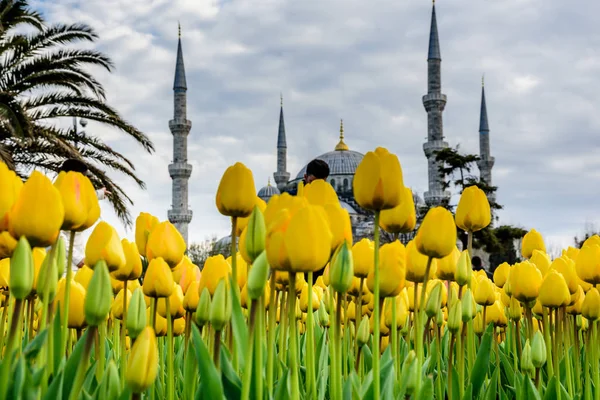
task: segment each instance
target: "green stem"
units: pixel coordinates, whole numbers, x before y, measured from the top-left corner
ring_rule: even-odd
[[[88,363],[90,356],[91,349],[95,340],[95,337],[99,327],[93,326],[88,328],[86,334],[87,336],[85,341],[83,350],[77,370],[73,385],[70,394],[69,399],[72,400],[78,399],[81,395],[81,391],[84,381],[87,369],[88,369]]]
[[[585,399],[590,400],[592,397],[592,392],[590,374],[590,368],[592,364],[592,357],[593,345],[591,342],[591,333],[592,331],[591,326],[588,326],[587,335],[587,339],[584,345],[586,349],[585,354],[584,352],[585,358],[585,362],[584,366],[585,374]],[[583,320],[582,325],[583,327]]]
[[[105,344],[107,332],[107,322],[105,321],[98,326],[99,339],[98,340],[98,355],[96,373],[97,382],[101,382],[105,369],[104,367],[106,362],[105,357]]]
[[[296,294],[295,292],[296,276],[295,272],[289,272],[289,279],[288,309],[289,325],[289,362],[290,392],[292,400],[296,400],[300,399],[298,370],[297,359],[297,339],[296,304]]]
[[[452,380],[453,370],[453,354],[454,348],[455,334],[451,333],[450,339],[450,343],[448,357],[449,357],[448,366],[447,384],[448,388],[448,400],[452,400],[452,384],[453,378]],[[420,369],[417,373],[417,376],[420,376],[421,372]]]
[[[167,385],[167,400],[174,400],[174,376],[173,353],[174,350],[173,345],[173,319],[171,318],[170,307],[170,298],[166,296],[165,300],[165,304],[167,320],[167,343],[168,347],[167,358],[167,372],[168,376]]]
[[[592,338],[593,338],[591,342],[593,351],[592,355],[593,377],[594,388],[596,396],[594,397],[598,398],[600,393],[600,376],[599,371],[598,348],[597,342],[598,334],[598,324],[597,320],[595,321],[590,321],[591,326],[587,329],[592,329]]]
[[[72,277],[72,262],[74,243],[76,232],[71,230],[68,251],[68,255],[67,262],[66,266],[67,270],[65,285],[64,290],[64,301],[62,313],[61,317],[63,322],[61,328],[61,351],[60,355],[55,355],[61,357],[66,353],[67,338],[68,322],[69,308],[70,294],[70,289]]]
[[[220,355],[221,335],[221,331],[215,329],[214,334],[214,340],[213,359],[214,363],[217,370],[220,370]]]
[[[554,375],[553,369],[552,352],[552,348],[550,334],[550,327],[548,317],[548,310],[546,307],[542,307],[543,309],[543,314],[542,319],[544,340],[545,342],[547,355],[546,356],[547,359],[546,364],[547,369],[548,379],[551,379]]]
[[[268,323],[268,344],[267,349],[269,350],[267,353],[267,377],[266,377],[268,393],[270,398],[273,398],[274,367],[275,355],[275,351],[273,351],[275,344],[276,311],[277,297],[280,293],[275,290],[276,283],[275,280],[275,271],[271,269],[269,306]]]
[[[470,258],[472,258],[472,254],[473,254],[472,250],[473,244],[473,232],[469,231],[467,233],[468,237],[467,238],[467,246],[469,257]]]
[[[581,358],[579,338],[579,332],[577,328],[576,316],[573,314],[573,330],[575,353],[575,375],[576,389],[578,394],[582,391],[581,378]]]
[[[123,389],[125,385],[126,354],[126,344],[127,306],[127,285],[128,281],[126,279],[123,283],[123,308],[121,332],[121,351],[120,362],[121,366],[120,371],[121,372],[120,376],[122,388]]]
[[[460,340],[458,344],[459,349],[457,354],[459,367],[459,395],[462,400],[464,393],[464,386],[465,382],[464,373],[464,358],[465,360],[464,348],[466,333],[466,324],[463,324],[461,329]]]
[[[5,329],[5,325],[7,318],[8,314],[9,298],[8,292],[7,291],[2,305],[3,310],[2,315],[0,321],[0,349],[4,349]],[[40,329],[40,330],[43,325],[39,325]],[[45,314],[44,312],[43,310],[43,314]]]
[[[255,385],[256,399],[264,399],[263,390],[264,381],[263,372],[263,351],[264,331],[265,327],[264,320],[265,313],[264,296],[261,296],[258,300],[257,312],[258,311],[257,317],[258,323],[257,325],[259,330],[257,334],[254,335],[254,341],[255,351],[254,355],[256,374],[254,374],[256,377]]]
[[[247,350],[245,362],[245,370],[243,376],[242,388],[242,392],[241,399],[246,400],[250,398],[250,390],[252,378],[253,357],[254,343],[255,320],[256,316],[257,302],[256,300],[252,300],[250,311],[249,326],[249,344],[246,350]]]
[[[569,396],[573,397],[574,393],[573,390],[573,386],[571,366],[571,359],[568,355],[570,348],[571,348],[569,331],[567,323],[566,307],[561,307],[561,335],[563,338],[563,342],[565,354],[564,360],[565,360],[566,371],[567,381],[567,388]]]
[[[427,263],[423,280],[423,285],[421,289],[421,296],[418,305],[415,304],[416,312],[415,314],[417,323],[416,324],[416,336],[415,338],[418,360],[417,376],[415,389],[415,393],[419,393],[421,381],[421,373],[424,360],[423,337],[423,328],[424,330],[423,320],[424,314],[426,289],[429,278],[429,274],[433,258],[429,256]],[[415,294],[419,286],[415,283]]]
[[[379,346],[380,340],[380,312],[379,308],[380,282],[379,260],[380,230],[379,226],[380,216],[380,210],[375,210],[374,233],[374,309],[373,346],[372,359],[374,399],[380,399],[380,350]]]
[[[398,347],[397,324],[397,310],[396,297],[390,298],[392,305],[392,330],[390,334],[392,343],[391,342],[392,348],[392,356],[394,360],[394,365],[396,372],[396,378],[399,382],[400,376],[400,359]],[[358,322],[358,315],[356,318]]]
[[[157,303],[158,299],[155,297],[153,297],[151,303],[151,318],[150,325],[155,331],[156,333],[156,319],[157,307]]]
[[[334,344],[336,348],[336,359],[335,363],[336,367],[335,373],[336,377],[336,388],[335,386],[336,399],[342,399],[343,390],[342,389],[342,368],[341,366],[343,361],[342,356],[342,350],[341,319],[342,301],[343,293],[337,293],[336,309],[335,318],[335,340]],[[379,348],[375,349],[379,354]]]
[[[23,300],[21,299],[15,299],[13,311],[8,336],[7,345],[5,349],[3,361],[1,366],[0,387],[0,399],[5,399],[6,393],[8,386],[10,372],[12,368],[12,361],[16,359],[20,352],[20,345],[16,346],[16,354],[13,356],[13,347],[15,347],[15,343],[20,342],[16,338],[20,336],[21,327]]]
[[[306,359],[307,381],[307,385],[306,394],[307,398],[317,399],[315,367],[315,362],[314,358],[315,354],[313,313],[312,299],[313,293],[313,273],[311,270],[308,274],[308,305],[306,325]]]
[[[232,277],[233,281],[232,286],[234,294],[239,301],[240,297],[240,293],[238,284],[237,265],[237,227],[238,217],[232,217],[231,222],[231,246],[230,251],[231,255]],[[230,342],[230,349],[232,356],[232,364],[234,371],[238,372],[238,357],[236,349],[236,345],[235,341],[231,339]],[[229,337],[232,338],[233,334],[230,328]]]
[[[436,316],[435,325],[437,345],[438,349],[436,357],[437,371],[436,385],[437,395],[437,399],[443,399],[443,395],[444,395],[443,391],[442,382],[442,374],[441,357],[442,351],[441,344],[442,346],[441,337],[441,329],[438,325],[437,317]]]
[[[355,315],[355,340],[358,335],[358,329],[362,318],[362,290],[364,282],[365,277],[360,277],[359,282],[359,289],[357,299]],[[354,345],[355,357],[357,358],[359,357],[360,349],[356,340],[354,341],[355,347]],[[356,364],[358,366],[358,360]]]

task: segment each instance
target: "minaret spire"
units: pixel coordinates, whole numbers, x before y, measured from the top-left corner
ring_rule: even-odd
[[[277,143],[277,169],[273,176],[278,189],[283,192],[289,180],[290,176],[289,172],[287,172],[287,146],[284,120],[283,107],[283,97],[280,93],[280,112]]]
[[[490,151],[489,127],[485,94],[485,89],[482,78],[481,106],[480,110],[479,133],[480,155],[479,154],[480,159],[477,163],[480,173],[480,179],[488,185],[492,187],[492,171],[495,161],[494,157],[491,156]],[[491,201],[495,200],[495,193],[490,193],[487,198]]]
[[[170,175],[172,179],[172,207],[168,212],[168,220],[173,223],[182,235],[187,245],[188,243],[188,226],[192,219],[192,212],[188,207],[188,183],[192,170],[192,166],[187,163],[187,137],[191,129],[191,121],[187,120],[187,87],[181,41],[181,29],[178,25],[178,43],[176,61],[174,84],[173,88],[174,94],[174,115],[173,119],[169,121],[169,127],[173,137],[173,161],[168,167]]]
[[[430,206],[437,206],[442,204],[449,199],[450,193],[444,190],[444,183],[439,174],[439,164],[436,160],[436,152],[448,147],[448,143],[444,141],[442,114],[444,110],[447,99],[446,95],[441,92],[441,56],[435,6],[435,2],[433,2],[429,40],[428,55],[428,66],[427,93],[422,100],[428,116],[428,130],[427,141],[423,146],[424,152],[428,161],[428,190],[424,195],[425,202]]]
[[[335,148],[336,151],[346,151],[350,149],[344,141],[344,134],[343,121],[341,118],[340,123],[339,141]]]

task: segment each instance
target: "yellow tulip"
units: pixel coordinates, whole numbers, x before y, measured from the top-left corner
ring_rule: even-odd
[[[96,193],[90,180],[84,175],[78,172],[72,171],[67,172],[61,171],[56,179],[54,185],[60,193],[65,213],[62,230],[73,231],[82,231],[92,226],[97,221],[100,216],[100,209]]]
[[[369,271],[373,269],[374,261],[374,243],[367,238],[363,238],[358,242],[353,245],[352,250],[354,265],[354,275],[359,278],[366,278],[369,273]]]
[[[34,266],[34,273],[33,290],[36,290],[37,286],[37,282],[41,266],[47,254],[46,255],[46,250],[43,248],[34,248],[32,251]]]
[[[183,306],[185,310],[191,313],[195,312],[198,305],[200,299],[199,286],[199,281],[194,280],[189,285],[185,294],[183,302]]]
[[[172,268],[178,265],[181,261],[186,250],[186,245],[182,236],[172,223],[168,221],[164,221],[156,226],[149,235],[146,247],[146,257],[150,260],[159,257],[163,258],[166,263]]]
[[[132,295],[131,291],[129,289],[125,292],[121,289],[115,297],[111,306],[111,313],[113,317],[119,320],[123,320],[123,298],[126,294],[126,299],[127,307],[129,310],[129,305]]]
[[[10,258],[18,242],[11,236],[9,232],[5,231],[0,233],[0,259],[5,258]]]
[[[10,258],[5,258],[0,260],[0,288],[4,288],[8,289],[10,280]]]
[[[584,281],[594,285],[600,283],[600,246],[596,244],[589,244],[589,245],[582,247],[576,259],[576,267],[577,275]]]
[[[104,260],[111,272],[120,269],[126,264],[126,260],[122,244],[114,227],[103,221],[101,221],[94,229],[87,242],[85,250],[85,263],[93,269],[96,264],[99,260]]]
[[[46,176],[38,171],[34,171],[23,186],[15,203],[10,211],[8,219],[9,231],[14,238],[26,237],[32,247],[46,247],[51,245],[57,240],[64,218],[64,210],[60,193]]]
[[[476,303],[482,306],[491,306],[496,300],[495,287],[491,280],[487,278],[482,278],[478,283],[474,293],[474,298]]]
[[[275,195],[271,197],[264,213],[265,224],[268,232],[270,225],[275,221],[279,219],[278,215],[282,209],[287,209],[290,215],[294,215],[298,210],[309,204],[306,198],[302,196],[293,196],[286,192],[280,195]]]
[[[406,276],[406,249],[399,240],[394,242],[385,244],[380,249],[379,269],[380,289],[379,294],[381,298],[397,296],[404,288]],[[372,268],[367,277],[367,287],[373,294],[374,290],[374,268]]]
[[[237,282],[240,289],[246,284],[248,271],[248,265],[239,252],[236,253],[237,261]],[[229,264],[232,271],[232,258],[230,255],[226,260]]]
[[[309,204],[324,206],[330,204],[339,205],[339,200],[337,194],[334,189],[329,183],[322,179],[317,179],[312,182],[304,186],[303,195],[307,200]]]
[[[455,246],[452,252],[447,256],[441,259],[437,260],[437,277],[442,280],[454,281],[457,268],[457,264],[461,254],[457,247]]]
[[[128,386],[135,393],[142,393],[152,385],[156,378],[158,370],[158,349],[154,330],[150,327],[145,327],[135,341],[129,355],[125,378]]]
[[[420,253],[433,258],[442,258],[450,254],[456,246],[457,237],[456,231],[456,227],[453,216],[449,211],[442,207],[435,207],[428,211],[419,229],[415,239],[415,243],[417,248]]]
[[[236,235],[239,237],[248,224],[250,216],[249,214],[247,217],[238,218],[236,226]],[[264,200],[263,200],[257,196],[255,198],[255,205],[258,206],[259,210],[264,213],[265,209],[266,209],[267,205]]]
[[[467,232],[476,232],[488,226],[491,221],[491,214],[490,205],[485,192],[478,187],[474,185],[466,188],[463,191],[456,209],[456,217],[455,215],[456,224],[459,228]]]
[[[508,321],[503,308],[499,301],[495,301],[494,304],[487,308],[486,313],[486,325],[493,322],[496,327],[503,327],[507,326]]]
[[[331,255],[331,249],[332,235],[327,222],[327,217],[322,207],[313,205],[309,205],[298,211],[291,219],[288,227],[284,234],[284,243],[290,263],[290,272],[307,272],[319,270],[325,266]]]
[[[174,289],[172,293],[169,297],[169,309],[172,319],[180,318],[185,314],[185,310],[183,306],[184,297],[182,289],[177,283],[174,283]],[[157,310],[158,314],[167,319],[166,297],[158,298],[157,306]]]
[[[141,259],[136,244],[125,239],[121,239],[121,243],[125,259],[125,263],[121,265],[121,267],[113,272],[112,275],[115,279],[122,281],[138,279],[141,275],[143,269]]]
[[[575,262],[569,258],[565,256],[561,256],[553,261],[549,269],[553,269],[562,274],[566,282],[569,289],[570,294],[575,294],[578,290],[579,286],[578,279],[575,267]]]
[[[348,211],[340,206],[339,204],[325,204],[324,210],[328,217],[329,227],[332,234],[331,251],[333,252],[337,248],[345,241],[346,241],[350,247],[353,243],[352,230],[350,218]]]
[[[582,246],[583,247],[587,245],[592,244],[600,245],[600,235],[599,237],[596,233],[585,240]]]
[[[538,297],[543,278],[538,268],[530,262],[524,261],[513,266],[510,273],[509,279],[512,295],[520,301],[526,303],[533,301]]]
[[[308,309],[308,284],[304,284],[299,298],[299,306],[301,311],[306,313]],[[313,286],[312,291],[313,292],[311,298],[312,307],[313,311],[318,309],[320,305],[320,296],[319,291],[316,286]]]
[[[494,282],[498,288],[503,288],[507,280],[510,273],[511,268],[509,264],[505,262],[498,266],[494,272],[493,277]]]
[[[556,308],[569,305],[571,297],[567,284],[562,274],[561,274],[555,270],[550,270],[544,279],[540,288],[538,299],[543,306],[552,308]]]
[[[141,212],[136,219],[135,240],[136,245],[140,254],[146,256],[146,247],[148,239],[150,233],[159,223],[158,218],[148,213]]]
[[[194,281],[199,281],[201,274],[199,267],[192,263],[192,262],[188,256],[184,256],[181,261],[176,268],[172,270],[173,276],[174,281],[179,284],[182,288],[183,292],[186,293],[190,284]]]
[[[428,257],[422,254],[417,250],[417,246],[415,240],[411,240],[406,247],[406,280],[417,283],[422,283],[424,279],[426,268],[428,261]],[[433,259],[430,267],[429,278],[433,277],[436,273],[437,269],[437,260]]]
[[[563,249],[561,255],[565,256],[575,261],[580,250],[577,248],[575,248],[570,246],[566,249]]]
[[[256,191],[252,172],[242,163],[238,162],[227,168],[222,177],[217,190],[216,199],[216,206],[220,213],[226,216],[233,217],[248,217],[251,213],[256,203]]]
[[[77,271],[73,279],[77,282],[83,286],[83,288],[87,290],[87,288],[91,279],[93,274],[93,270],[89,267],[85,265]]]
[[[8,169],[5,163],[0,161],[0,193],[2,194],[0,197],[0,233],[8,228],[8,220],[9,212],[16,201],[23,186],[21,179],[16,175],[14,171]]]
[[[80,284],[75,281],[71,281],[70,285],[69,311],[68,314],[68,327],[72,329],[81,329],[86,326],[85,317],[84,306],[86,294],[86,289]],[[64,310],[64,300],[66,280],[65,278],[61,278],[58,282],[56,296],[54,300],[55,302],[55,309]],[[63,320],[64,322],[64,316],[62,316]]]
[[[363,158],[356,170],[353,182],[353,189],[356,202],[363,208],[371,210],[382,210],[391,209],[399,205],[400,203],[404,186],[401,166],[397,156],[391,153],[385,148],[379,147],[372,151],[368,152]]]
[[[533,250],[539,250],[545,253],[546,252],[546,248],[541,234],[534,229],[531,229],[522,239],[521,253],[524,258],[530,258],[533,254]]]
[[[550,267],[551,262],[550,258],[546,253],[536,249],[537,250],[533,250],[532,254],[529,260],[531,263],[535,264],[544,277],[548,271]]]
[[[586,294],[582,304],[581,310],[581,314],[588,320],[593,321],[597,320],[600,316],[600,294],[596,288],[592,288]]]
[[[174,280],[170,269],[167,263],[162,258],[158,257],[151,260],[148,266],[144,279],[142,287],[143,293],[147,296],[154,298],[169,297],[173,293],[174,287]]]
[[[380,218],[380,225],[386,232],[395,234],[411,232],[415,229],[416,223],[416,210],[412,190],[407,187],[402,188],[400,204],[393,208],[381,211]]]
[[[576,298],[575,302],[572,301],[573,304],[566,309],[567,312],[572,315],[580,315],[582,311],[582,306],[585,298],[585,294],[582,288],[579,286],[577,291]]]
[[[232,272],[231,266],[221,254],[218,254],[207,258],[201,276],[199,286],[199,294],[201,295],[203,289],[206,287],[211,295],[213,295],[220,280],[225,278],[227,285],[229,282],[229,276]]]

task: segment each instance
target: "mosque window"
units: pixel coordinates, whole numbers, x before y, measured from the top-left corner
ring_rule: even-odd
[[[334,187],[335,190],[335,180],[333,179],[331,179],[330,183],[332,187]]]
[[[344,179],[343,182],[343,190],[346,191],[348,190],[348,179]]]

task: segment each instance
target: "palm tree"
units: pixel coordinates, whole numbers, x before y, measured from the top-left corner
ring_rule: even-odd
[[[56,172],[67,157],[81,159],[89,168],[94,186],[105,187],[111,192],[109,199],[119,218],[128,226],[132,221],[126,206],[133,203],[126,193],[107,174],[103,167],[122,173],[134,180],[139,187],[146,187],[136,175],[134,165],[124,156],[110,147],[99,138],[87,133],[77,132],[75,127],[66,129],[59,127],[57,122],[65,118],[80,117],[116,128],[130,136],[150,153],[154,151],[153,144],[148,137],[123,119],[118,112],[105,102],[104,88],[84,67],[99,66],[109,71],[113,70],[113,64],[107,56],[95,50],[77,49],[69,46],[77,42],[94,42],[98,37],[91,27],[81,24],[46,26],[44,19],[39,13],[29,8],[28,0],[0,0],[0,159],[16,171],[20,176],[27,177],[33,168]],[[24,33],[22,28],[28,28],[32,33]]]

